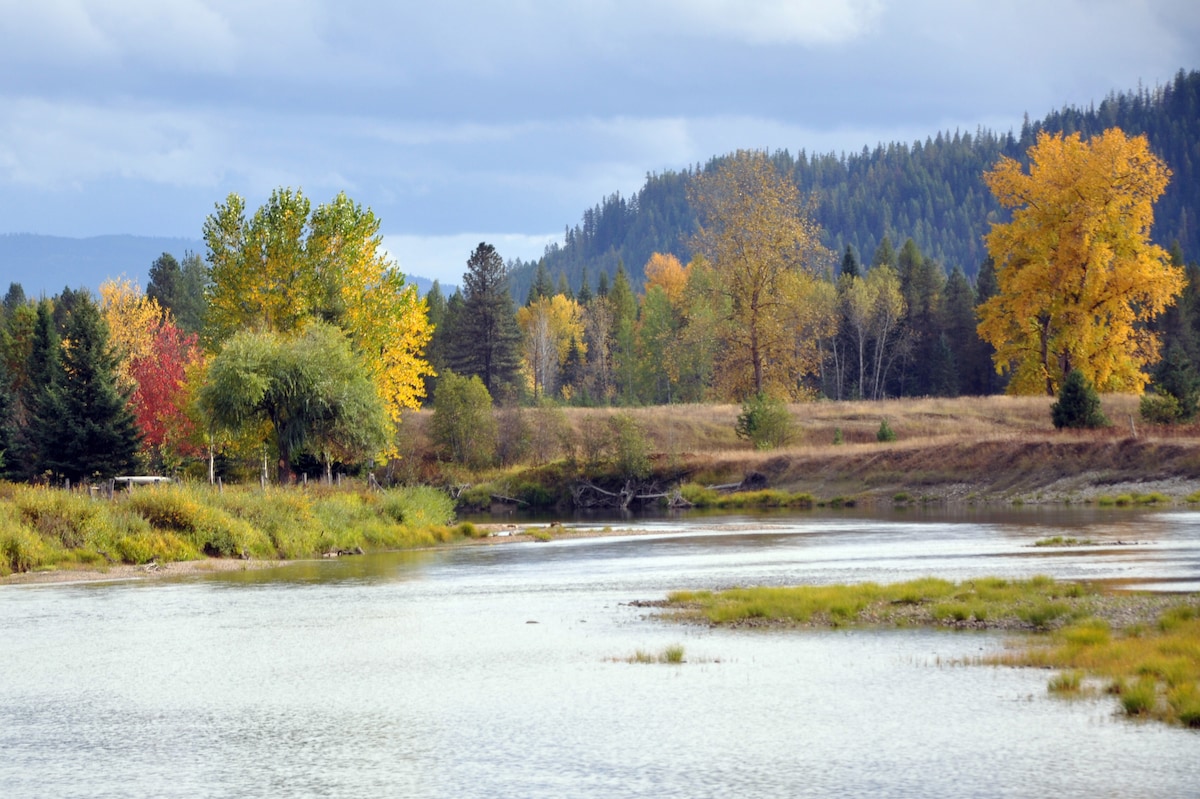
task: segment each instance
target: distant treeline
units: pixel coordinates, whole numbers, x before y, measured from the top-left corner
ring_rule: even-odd
[[[1066,108],[1004,134],[981,128],[973,132],[942,132],[921,142],[880,145],[849,155],[778,152],[773,155],[779,167],[793,175],[802,194],[813,199],[812,217],[823,227],[826,247],[840,256],[849,244],[861,260],[868,260],[885,237],[896,245],[911,238],[925,257],[940,263],[947,277],[956,266],[973,280],[986,255],[982,238],[1003,212],[981,179],[1002,155],[1023,161],[1039,131],[1080,133],[1086,138],[1115,126],[1131,135],[1146,134],[1152,149],[1174,172],[1165,195],[1157,204],[1153,239],[1167,248],[1177,241],[1189,261],[1200,251],[1200,71],[1180,71],[1170,84],[1111,94],[1097,106]],[[594,288],[601,272],[613,279],[621,264],[635,290],[644,283],[643,267],[654,252],[673,254],[686,264],[691,258],[690,240],[696,228],[696,216],[687,199],[687,185],[697,175],[722,163],[723,156],[688,169],[648,175],[644,186],[631,198],[613,194],[583,214],[581,222],[565,230],[563,241],[548,248],[541,263],[556,282],[561,274],[572,291],[578,292],[586,279]],[[524,301],[535,279],[539,262],[510,262],[512,297]]]

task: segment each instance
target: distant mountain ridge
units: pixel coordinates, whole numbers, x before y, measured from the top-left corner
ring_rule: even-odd
[[[74,289],[85,287],[95,292],[105,280],[123,275],[145,287],[149,269],[154,260],[167,251],[181,261],[187,252],[204,252],[203,241],[184,238],[123,235],[107,235],[84,238],[75,238],[24,233],[0,234],[0,292],[6,291],[10,283],[20,283],[27,297],[54,296],[67,287]]]
[[[0,296],[6,291],[11,283],[20,283],[26,296],[32,298],[57,295],[65,288],[87,288],[95,292],[104,281],[123,275],[145,288],[150,266],[162,253],[169,253],[181,262],[188,252],[204,254],[207,250],[203,241],[179,237],[160,237],[125,235],[107,235],[83,238],[74,238],[24,233],[0,234]],[[422,296],[431,288],[432,280],[406,275],[407,282],[415,285]]]

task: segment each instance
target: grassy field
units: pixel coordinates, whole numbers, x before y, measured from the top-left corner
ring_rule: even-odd
[[[584,443],[615,414],[629,414],[648,438],[655,476],[665,483],[705,486],[734,483],[755,474],[758,486],[813,500],[812,504],[879,502],[962,502],[1139,504],[1138,498],[1159,494],[1164,501],[1181,503],[1200,490],[1200,426],[1152,427],[1137,421],[1138,396],[1111,395],[1103,397],[1103,411],[1114,424],[1101,430],[1058,431],[1050,424],[1051,397],[983,397],[906,399],[877,402],[814,402],[789,405],[795,432],[789,444],[775,450],[758,451],[734,434],[739,405],[680,405],[625,409],[562,409],[554,412],[578,458],[583,459]],[[537,490],[526,497],[519,492],[541,483],[544,495],[562,497],[554,479],[567,479],[549,467],[566,453],[560,444],[539,464],[524,462],[481,473],[468,473],[436,460],[426,433],[430,411],[423,411],[407,419],[411,450],[406,464],[424,482],[492,484],[482,491],[538,500]],[[898,440],[881,444],[875,435],[885,418]],[[535,411],[526,411],[534,428],[546,427]]]

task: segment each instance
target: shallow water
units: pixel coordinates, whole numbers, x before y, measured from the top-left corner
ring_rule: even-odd
[[[626,603],[685,587],[904,579],[929,573],[954,579],[987,574],[1123,580],[1160,589],[1200,589],[1200,513],[1100,512],[842,514],[660,520],[631,525],[654,534],[372,556],[173,581],[0,588],[0,794],[7,797],[388,796],[1114,796],[1195,796],[1200,733],[1119,719],[1111,700],[1061,701],[1046,696],[1047,672],[963,665],[1004,643],[999,635],[920,631],[754,632],[676,626]],[[676,666],[625,663],[638,649],[654,653],[682,643],[688,663]],[[1031,547],[1035,540],[1056,535],[1092,539],[1098,545],[1061,550]]]

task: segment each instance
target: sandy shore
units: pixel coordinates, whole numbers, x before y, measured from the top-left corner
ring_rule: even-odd
[[[276,567],[292,562],[283,560],[250,560],[207,558],[201,560],[142,565],[116,564],[101,568],[85,567],[74,568],[70,567],[40,571],[17,573],[0,578],[0,586],[84,583],[143,580],[219,572],[253,570]]]

